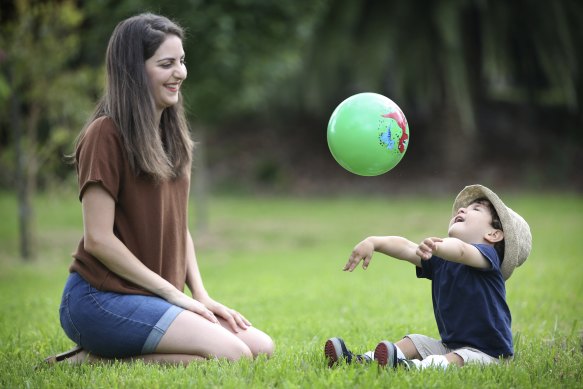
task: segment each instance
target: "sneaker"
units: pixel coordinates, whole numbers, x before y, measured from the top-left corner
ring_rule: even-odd
[[[403,367],[407,370],[412,370],[419,369],[421,368],[420,361],[415,359],[411,360],[407,359],[398,359],[397,363],[398,365]]]
[[[381,341],[376,347],[374,353],[374,358],[378,363],[381,367],[387,366],[393,368],[397,366],[397,353],[396,346],[392,343],[388,341]]]
[[[414,360],[403,359],[397,358],[397,353],[396,346],[392,343],[388,341],[381,341],[376,347],[374,353],[374,359],[378,362],[379,366],[383,367],[388,366],[392,368],[396,368],[398,366],[402,366],[408,370],[414,369],[418,368],[418,361]]]
[[[326,357],[328,361],[328,366],[331,367],[335,364],[341,359],[344,359],[346,363],[365,363],[372,362],[373,358],[369,353],[361,355],[357,354],[353,354],[350,350],[348,350],[343,340],[335,337],[327,340],[324,348],[324,352]]]

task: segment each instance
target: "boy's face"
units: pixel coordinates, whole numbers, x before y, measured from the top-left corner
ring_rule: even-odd
[[[493,237],[492,234],[500,235],[503,232],[492,227],[492,215],[487,205],[475,202],[464,208],[460,208],[451,220],[449,225],[448,236],[457,238],[467,243],[494,243],[498,237]]]

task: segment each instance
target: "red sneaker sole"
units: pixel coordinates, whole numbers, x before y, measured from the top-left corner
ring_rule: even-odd
[[[338,361],[335,348],[333,343],[331,342],[333,341],[328,340],[325,345],[325,355],[328,360],[328,366],[331,367]]]
[[[374,354],[375,358],[380,366],[385,366],[390,362],[389,360],[390,352],[388,349],[387,345],[384,343],[379,343],[375,349]]]

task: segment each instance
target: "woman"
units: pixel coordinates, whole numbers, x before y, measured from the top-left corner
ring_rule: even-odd
[[[120,22],[111,36],[106,55],[107,84],[105,93],[76,143],[75,158],[83,212],[84,235],[75,254],[63,295],[60,311],[61,324],[66,333],[78,346],[68,352],[47,358],[47,362],[66,361],[73,363],[109,359],[139,359],[149,362],[187,363],[194,360],[212,358],[235,360],[273,353],[274,345],[270,337],[252,326],[242,314],[212,299],[205,290],[198,267],[192,239],[188,229],[187,216],[192,144],[183,110],[180,88],[187,75],[182,44],[183,30],[165,17],[151,14],[141,14]],[[183,293],[185,284],[191,290],[193,298]]]

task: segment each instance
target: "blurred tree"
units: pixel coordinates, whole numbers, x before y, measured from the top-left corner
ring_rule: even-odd
[[[50,2],[19,0],[13,3],[13,8],[3,7],[0,46],[2,50],[2,69],[0,80],[2,86],[0,119],[3,128],[11,128],[14,156],[16,160],[15,184],[18,192],[20,231],[20,250],[23,260],[35,257],[34,216],[32,200],[37,188],[39,168],[47,174],[46,180],[50,183],[55,177],[55,173],[62,163],[62,156],[83,123],[91,107],[89,101],[95,93],[95,74],[90,68],[72,67],[71,62],[76,56],[79,45],[79,35],[77,29],[82,20],[82,15],[73,1]]]
[[[204,142],[222,126],[231,121],[240,122],[247,115],[269,115],[269,101],[286,91],[279,89],[283,80],[298,69],[301,64],[301,48],[307,38],[310,26],[322,6],[323,1],[285,1],[277,2],[261,0],[221,0],[217,1],[191,1],[188,5],[168,2],[164,11],[176,17],[188,30],[188,37],[185,44],[189,74],[184,92],[189,103],[195,138],[201,141],[194,165],[195,202],[197,209],[197,226],[199,231],[204,230],[207,216],[205,201],[209,183],[206,158],[211,154],[202,149],[207,146]]]
[[[564,0],[546,3],[520,0],[507,3],[491,1],[479,5],[483,30],[484,76],[488,86],[487,94],[494,98],[512,101],[521,100],[536,104],[554,104],[563,105],[571,109],[576,109],[581,98],[581,80],[579,67],[583,34],[579,25],[583,17],[583,6],[580,1]]]
[[[444,171],[458,172],[471,168],[480,148],[480,134],[488,132],[490,128],[479,119],[480,109],[488,101],[511,101],[515,106],[528,105],[532,111],[549,104],[563,106],[581,116],[582,79],[580,74],[582,33],[578,25],[583,18],[581,1],[561,0],[550,3],[525,0],[509,2],[488,0],[394,1],[374,1],[330,0],[324,11],[306,48],[303,67],[286,89],[288,93],[279,99],[274,96],[273,101],[289,112],[291,106],[315,115],[329,112],[343,99],[356,92],[375,91],[391,96],[398,96],[397,102],[408,112],[417,112],[432,124],[432,130],[423,134],[424,141],[432,146],[432,164],[443,162]]]
[[[95,97],[95,69],[101,69],[109,36],[117,23],[128,16],[147,11],[165,14],[187,29],[185,45],[189,75],[183,90],[196,140],[230,144],[228,137],[241,132],[240,126],[251,135],[258,117],[265,119],[274,139],[283,137],[277,131],[313,132],[314,124],[320,128],[334,107],[344,98],[361,91],[376,91],[395,99],[415,124],[413,138],[416,146],[423,145],[431,155],[432,167],[455,173],[474,167],[473,160],[490,147],[491,121],[509,121],[500,126],[506,133],[524,121],[521,136],[496,135],[512,148],[519,140],[533,148],[545,146],[540,132],[542,109],[558,107],[555,117],[565,111],[579,122],[568,126],[568,135],[581,141],[583,83],[580,70],[583,30],[577,26],[583,18],[581,1],[561,0],[553,2],[484,0],[398,1],[304,0],[275,2],[266,0],[178,0],[166,3],[155,0],[43,0],[19,0],[0,4],[1,53],[0,98],[0,116],[4,129],[21,119],[23,123],[9,128],[35,128],[37,139],[26,134],[17,144],[42,162],[25,164],[33,171],[37,168],[54,172],[60,169],[52,156],[54,149],[70,147],[72,123],[81,123],[86,116],[89,98]],[[227,149],[216,148],[197,155],[193,183],[205,182],[205,154],[211,161],[231,156]],[[8,135],[4,130],[0,135],[0,148],[10,143],[20,132]],[[511,120],[505,119],[491,106],[503,103]],[[17,148],[4,148],[0,162],[6,168],[8,156]],[[65,22],[54,16],[58,9],[71,9],[62,13]],[[563,155],[560,142],[551,145]],[[205,202],[197,199],[197,208]],[[192,193],[205,193],[198,188]]]

